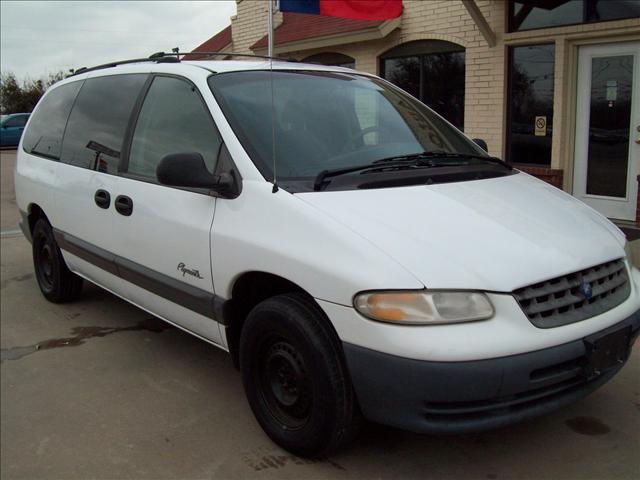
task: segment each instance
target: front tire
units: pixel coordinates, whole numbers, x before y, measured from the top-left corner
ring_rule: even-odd
[[[41,291],[47,300],[56,303],[66,302],[76,299],[82,291],[83,279],[70,271],[67,266],[55,240],[51,226],[46,220],[41,218],[35,222],[32,234],[32,253],[36,278]]]
[[[286,294],[270,298],[257,305],[248,316],[240,337],[240,364],[245,391],[252,410],[263,429],[272,440],[285,449],[302,456],[318,456],[325,455],[343,445],[355,435],[359,418],[356,399],[343,359],[339,341],[323,313],[313,300],[299,294]]]

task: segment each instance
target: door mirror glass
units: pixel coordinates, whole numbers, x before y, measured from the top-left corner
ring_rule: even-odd
[[[488,152],[488,146],[485,140],[483,139],[478,138],[474,138],[473,141],[474,142],[481,148],[486,152]]]
[[[200,153],[190,152],[186,153],[175,153],[164,156],[159,163],[156,170],[156,174],[158,181],[162,184],[171,186],[197,188],[204,188],[221,193],[226,193],[233,189],[234,183],[233,175],[226,173],[216,175],[209,172],[204,159]]]

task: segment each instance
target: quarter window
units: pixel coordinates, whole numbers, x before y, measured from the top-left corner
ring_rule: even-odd
[[[128,173],[156,179],[156,168],[161,159],[168,154],[194,152],[200,153],[204,159],[208,169],[213,172],[215,168],[218,154],[222,141],[208,110],[195,87],[186,81],[171,77],[159,77],[155,78],[148,92],[138,118],[129,156]]]
[[[64,130],[76,96],[82,84],[82,80],[55,87],[47,93],[38,105],[28,128],[24,136],[23,149],[28,153],[39,155],[58,160],[60,155]]]
[[[144,74],[128,74],[101,77],[86,80],[79,94],[69,120],[65,135],[61,158],[63,162],[84,168],[92,169],[111,174],[117,173],[125,132],[135,103],[148,76]]]

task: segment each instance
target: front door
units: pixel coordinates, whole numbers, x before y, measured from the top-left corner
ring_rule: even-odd
[[[214,294],[211,264],[210,232],[214,214],[216,199],[205,191],[192,191],[159,184],[156,175],[156,168],[164,155],[191,152],[201,153],[210,172],[214,170],[222,141],[208,108],[196,87],[185,79],[156,74],[149,87],[134,126],[127,153],[123,155],[122,170],[114,196],[113,224],[115,252],[119,266],[119,272],[123,279],[144,290],[127,289],[126,296],[137,304],[190,331],[215,343],[221,343],[220,330],[214,314]]]
[[[581,47],[579,51],[578,70],[574,176],[574,195],[609,218],[624,220],[635,220],[638,190],[637,178],[640,153],[640,42],[622,43]]]

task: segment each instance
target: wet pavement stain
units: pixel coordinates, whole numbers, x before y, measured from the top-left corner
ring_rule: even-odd
[[[28,273],[26,274],[20,275],[4,279],[0,282],[0,289],[4,289],[10,284],[16,282],[21,282],[27,280],[28,280],[34,277],[34,273]]]
[[[64,347],[77,346],[85,343],[87,339],[107,336],[115,333],[131,331],[147,331],[158,333],[174,327],[161,320],[153,317],[140,321],[134,325],[123,327],[99,327],[95,326],[79,327],[72,328],[71,332],[73,336],[46,340],[30,346],[6,348],[0,350],[0,361],[11,360],[17,360],[38,351]]]
[[[565,421],[565,423],[570,429],[579,434],[593,436],[604,435],[610,432],[610,427],[605,424],[598,419],[593,417],[575,417]]]
[[[339,470],[346,470],[343,466],[327,458],[309,459],[302,458],[289,454],[267,454],[263,452],[253,452],[243,456],[244,462],[255,471],[260,471],[268,469],[277,469],[285,467],[290,464],[299,465],[303,465],[324,464],[329,465]]]

